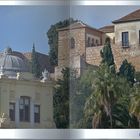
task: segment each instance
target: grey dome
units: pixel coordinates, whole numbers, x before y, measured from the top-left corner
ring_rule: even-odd
[[[28,68],[26,62],[21,58],[12,54],[12,49],[10,48],[6,48],[4,51],[4,52],[1,58],[0,59],[0,70],[4,72],[5,75],[12,76],[16,76],[16,73],[19,72],[24,72],[28,71]]]
[[[8,48],[4,49],[4,54],[12,54],[12,49],[10,47],[6,47]]]

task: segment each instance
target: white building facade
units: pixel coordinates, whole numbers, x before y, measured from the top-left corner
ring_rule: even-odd
[[[32,75],[28,70],[26,63],[22,58],[17,57],[12,54],[12,50],[8,47],[4,52],[2,57],[0,59],[0,112],[1,118],[4,118],[2,123],[0,121],[2,129],[3,128],[54,128],[55,126],[53,119],[53,88],[54,84],[53,83],[50,79],[46,70],[43,74],[43,80],[35,79]]]

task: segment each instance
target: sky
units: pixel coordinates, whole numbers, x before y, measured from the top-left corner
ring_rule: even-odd
[[[35,45],[36,51],[46,54],[48,53],[49,49],[48,41],[47,36],[46,34],[49,29],[51,25],[55,24],[55,23],[66,19],[70,17],[72,17],[75,19],[80,20],[89,25],[95,28],[99,28],[106,25],[110,25],[112,21],[117,19],[135,10],[140,8],[140,6],[72,6],[71,5],[70,10],[68,6],[53,5],[48,5],[43,6],[0,6],[0,51],[2,51],[7,47],[11,47],[12,49],[13,50],[23,52],[29,52],[32,50],[33,42]]]

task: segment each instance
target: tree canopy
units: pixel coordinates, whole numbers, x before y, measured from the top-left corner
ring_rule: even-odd
[[[135,74],[135,70],[134,65],[133,67],[131,63],[130,63],[125,59],[122,63],[119,69],[119,74],[120,76],[124,76],[127,80],[133,83],[134,83]]]
[[[91,78],[92,80],[91,82],[94,88],[90,91],[86,90],[90,92],[88,98],[86,96],[86,101],[83,110],[82,122],[81,125],[88,129],[89,123],[84,123],[86,119],[91,118],[90,123],[90,125],[91,123],[93,128],[136,128],[140,127],[140,111],[138,107],[139,106],[139,102],[138,87],[134,87],[136,86],[127,81],[129,81],[133,82],[135,73],[135,70],[133,66],[125,60],[121,66],[120,69],[121,73],[117,74],[115,71],[115,65],[113,56],[111,48],[110,41],[107,40],[101,52],[102,61],[99,67],[94,74],[90,75],[89,82]],[[83,81],[83,85],[86,85],[86,81],[85,84]],[[136,101],[136,103],[135,104],[132,102]],[[89,86],[88,88],[89,90],[91,86]],[[84,76],[83,74],[82,77]]]

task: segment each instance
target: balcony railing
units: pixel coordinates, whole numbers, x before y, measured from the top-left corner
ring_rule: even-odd
[[[129,42],[122,42],[122,47],[125,48],[129,48],[130,47]]]

